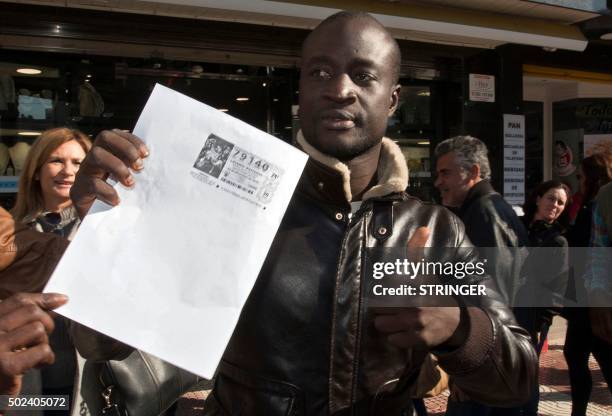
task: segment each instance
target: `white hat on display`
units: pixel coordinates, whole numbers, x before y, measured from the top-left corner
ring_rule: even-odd
[[[19,175],[25,163],[25,160],[30,149],[30,145],[28,143],[20,141],[18,142],[9,149],[9,153],[14,166],[16,170],[15,175]]]

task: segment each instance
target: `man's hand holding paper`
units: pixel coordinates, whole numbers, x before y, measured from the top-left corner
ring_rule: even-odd
[[[302,152],[238,120],[161,86],[156,86],[132,134],[117,130],[101,132],[83,164],[72,190],[72,198],[84,220],[77,236],[56,270],[46,290],[67,293],[74,301],[59,313],[120,341],[205,377],[211,378],[239,317],[242,308],[259,272],[307,158]],[[118,181],[120,185],[105,183],[108,178]]]
[[[71,190],[71,198],[81,217],[84,217],[94,201],[98,199],[110,205],[114,206],[119,203],[119,198],[113,186],[105,181],[109,176],[128,187],[133,186],[135,182],[130,170],[139,171],[144,167],[143,159],[148,156],[148,149],[142,140],[134,135],[120,130],[102,131],[96,138],[88,155],[81,165],[80,171]]]

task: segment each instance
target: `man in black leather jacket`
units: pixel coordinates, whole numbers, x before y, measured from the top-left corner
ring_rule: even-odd
[[[485,282],[489,296],[472,305],[394,309],[383,312],[367,307],[365,260],[366,247],[453,247],[452,261],[477,261],[460,221],[446,209],[429,205],[405,194],[408,176],[406,163],[397,144],[383,138],[388,118],[398,106],[399,46],[381,24],[367,14],[342,12],[325,20],[305,39],[300,84],[300,117],[303,131],[297,144],[311,156],[220,364],[213,389],[205,405],[204,415],[400,415],[411,408],[411,391],[429,353],[436,353],[441,367],[455,377],[460,388],[472,398],[491,404],[510,405],[526,401],[537,374],[536,358],[527,333],[515,324],[512,316],[489,278]],[[135,184],[129,169],[141,170],[148,150],[137,137],[117,130],[100,133],[72,188],[73,201],[83,216],[97,197],[113,205],[118,203],[116,192],[103,181],[109,174],[128,186]],[[76,345],[85,357],[104,359],[126,354],[120,347],[78,325],[74,331]]]

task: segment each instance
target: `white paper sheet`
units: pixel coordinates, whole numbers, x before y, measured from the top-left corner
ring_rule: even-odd
[[[122,203],[112,209],[97,200],[44,290],[68,294],[70,302],[58,311],[69,318],[204,377],[211,378],[233,331],[242,308],[259,272],[307,159],[305,153],[226,114],[157,84],[133,132],[146,142],[150,152],[143,171],[135,175],[136,186],[132,189],[116,186]]]

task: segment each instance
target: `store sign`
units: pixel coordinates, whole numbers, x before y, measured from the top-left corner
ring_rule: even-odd
[[[469,99],[472,101],[491,102],[495,102],[495,77],[491,75],[475,74],[469,74]]]
[[[608,119],[612,119],[612,104],[603,103],[605,104],[588,104],[581,106],[576,109],[576,116],[580,118],[589,118]]]
[[[520,205],[524,203],[525,196],[525,115],[503,114],[504,130],[504,198],[512,205]]]

